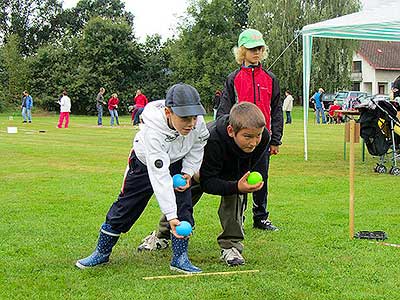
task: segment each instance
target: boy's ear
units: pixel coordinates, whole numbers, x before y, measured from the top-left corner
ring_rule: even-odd
[[[166,107],[165,108],[165,114],[168,119],[170,117],[172,113],[172,112],[170,108]]]
[[[228,135],[232,138],[236,135],[235,134],[233,127],[230,125],[227,126],[227,131]]]

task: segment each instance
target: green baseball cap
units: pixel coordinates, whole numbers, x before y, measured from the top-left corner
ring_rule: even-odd
[[[254,48],[260,46],[266,46],[265,42],[263,39],[262,34],[258,30],[252,29],[245,29],[239,36],[238,43],[238,47],[243,46],[248,49]]]

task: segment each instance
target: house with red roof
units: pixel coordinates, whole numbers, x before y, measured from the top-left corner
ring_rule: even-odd
[[[353,90],[366,92],[372,95],[377,94],[390,94],[392,82],[400,75],[400,42],[368,41],[360,41],[359,48],[353,56],[351,79],[353,83]]]

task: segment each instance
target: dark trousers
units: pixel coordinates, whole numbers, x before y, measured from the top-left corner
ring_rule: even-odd
[[[290,124],[292,123],[291,112],[292,111],[287,111],[285,112],[286,114],[286,124]]]
[[[132,150],[129,161],[129,167],[126,172],[122,189],[117,200],[113,203],[106,216],[106,223],[111,225],[113,230],[120,232],[128,232],[133,225],[138,219],[144,210],[153,194],[153,189],[148,174],[147,167],[139,161],[134,152]],[[177,213],[179,221],[188,221],[194,227],[193,210],[191,196],[191,190],[189,189],[183,192],[175,192],[177,208]],[[170,174],[173,175],[181,172],[182,166],[182,160],[181,160],[170,165]]]
[[[243,251],[243,246],[242,241],[244,240],[243,221],[243,217],[247,202],[247,195],[231,195],[227,196],[221,196],[221,200],[218,213],[223,232],[220,234],[217,239],[219,246],[223,249],[228,249],[233,247],[237,249],[241,252]],[[169,239],[170,234],[169,231],[168,222],[163,214],[159,222],[159,226],[157,236],[159,238]],[[192,200],[192,205],[195,206],[199,201],[203,193],[200,184],[192,182],[191,190]]]
[[[144,109],[143,107],[139,108],[138,108],[135,114],[134,118],[133,125],[136,125],[140,123],[140,118],[139,118],[142,113]]]
[[[268,176],[270,156],[269,150],[267,150],[263,158],[258,161],[252,171],[257,171],[263,176],[264,182],[263,188],[258,191],[253,193],[253,219],[256,220],[264,219],[268,218],[269,214],[267,209],[268,187]]]

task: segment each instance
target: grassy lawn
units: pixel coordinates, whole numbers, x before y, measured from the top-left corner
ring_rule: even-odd
[[[96,127],[96,117],[71,116],[70,129],[56,129],[57,115],[38,116],[33,114],[33,124],[22,124],[19,114],[11,121],[5,113],[0,116],[0,299],[338,299],[400,299],[400,264],[398,248],[381,246],[364,240],[348,240],[348,201],[349,197],[348,162],[343,159],[343,125],[315,125],[310,114],[309,129],[309,161],[303,160],[303,121],[301,108],[296,107],[293,124],[286,126],[280,154],[271,159],[269,186],[269,208],[272,220],[281,230],[277,232],[264,232],[252,228],[251,208],[246,211],[245,267],[231,269],[219,261],[219,250],[216,240],[220,227],[217,215],[219,200],[214,196],[204,196],[195,209],[197,229],[191,240],[189,252],[193,263],[202,268],[204,272],[218,272],[240,270],[260,270],[256,273],[165,279],[146,281],[142,277],[174,274],[169,269],[170,249],[153,253],[137,253],[136,248],[144,237],[155,229],[160,213],[156,200],[151,200],[143,215],[128,234],[123,235],[114,250],[109,264],[89,270],[80,270],[73,266],[76,260],[90,254],[95,247],[99,227],[104,220],[106,212],[118,194],[132,141],[135,132],[126,115],[121,118],[120,128]],[[400,178],[386,174],[379,175],[373,172],[376,159],[367,154],[365,163],[361,159],[361,143],[356,147],[355,230],[384,230],[389,234],[389,243],[400,243],[400,205],[398,188]],[[6,134],[6,126],[18,126],[18,134]],[[105,125],[110,119],[105,117]]]

